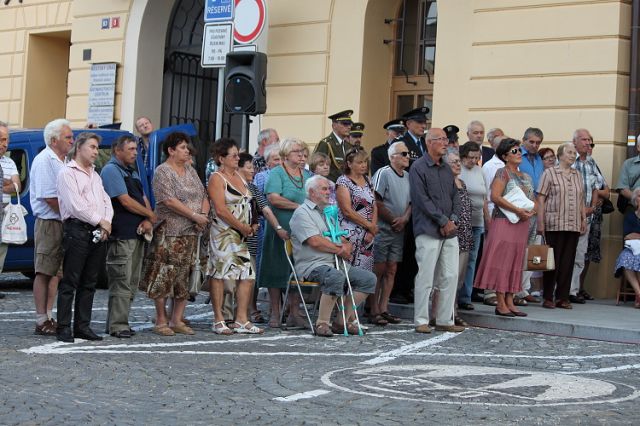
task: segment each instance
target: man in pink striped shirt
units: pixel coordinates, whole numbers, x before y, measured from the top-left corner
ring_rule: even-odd
[[[98,273],[105,261],[106,251],[106,241],[111,231],[111,223],[113,212],[110,198],[104,190],[101,178],[94,168],[94,163],[97,157],[101,137],[92,133],[82,133],[77,138],[68,156],[70,160],[59,174],[57,180],[58,198],[64,233],[63,238],[64,257],[63,264],[63,277],[58,288],[57,339],[64,342],[74,342],[74,337],[89,340],[103,340],[90,329],[92,307]],[[72,304],[75,296],[74,325],[72,334],[71,329]]]

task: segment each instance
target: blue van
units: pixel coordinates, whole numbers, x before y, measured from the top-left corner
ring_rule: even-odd
[[[28,241],[22,245],[10,245],[3,268],[5,272],[14,271],[22,272],[30,278],[34,276],[34,219],[30,205],[29,182],[29,175],[30,167],[36,155],[45,148],[43,129],[10,129],[10,137],[7,155],[16,163],[21,183],[20,202],[28,211],[28,215],[25,217],[28,231]],[[200,144],[196,139],[197,131],[191,123],[159,129],[150,135],[150,166],[148,170],[141,171],[141,176],[147,176],[143,181],[145,188],[145,193],[150,195],[150,184],[156,166],[165,160],[162,151],[162,143],[168,134],[175,131],[181,131],[193,138],[193,142],[200,152]],[[111,144],[122,135],[134,136],[128,131],[109,129],[73,130],[74,136],[87,131],[100,135],[102,139],[99,156],[96,162],[96,169],[99,173],[104,165],[108,162],[111,156]],[[198,154],[197,169],[204,176],[204,166]],[[12,202],[16,203],[15,195]],[[140,160],[139,166],[143,164]]]

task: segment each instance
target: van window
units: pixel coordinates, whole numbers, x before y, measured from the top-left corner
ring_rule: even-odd
[[[103,167],[110,161],[111,157],[111,151],[112,153],[111,147],[100,147],[99,150],[98,156],[94,164],[95,166],[95,170],[99,175]]]
[[[25,150],[21,149],[16,149],[7,151],[7,155],[15,162],[20,180],[21,186],[21,194],[28,189],[28,179],[29,175],[28,160],[27,155]]]

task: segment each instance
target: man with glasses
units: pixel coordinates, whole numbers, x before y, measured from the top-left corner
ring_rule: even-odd
[[[343,172],[343,167],[346,155],[353,147],[349,140],[350,131],[353,124],[352,118],[353,110],[345,110],[327,117],[332,120],[332,133],[321,140],[316,146],[314,152],[320,152],[329,156],[330,160],[330,170],[328,178],[335,183],[338,178]]]
[[[584,304],[587,299],[591,299],[590,295],[580,288],[580,276],[585,266],[585,257],[588,246],[588,239],[590,231],[592,215],[597,205],[599,198],[598,190],[604,180],[594,159],[588,155],[590,148],[593,143],[593,139],[590,133],[587,129],[577,129],[573,135],[573,144],[575,145],[578,156],[572,167],[576,169],[581,174],[584,186],[585,214],[587,218],[587,225],[585,233],[580,235],[577,246],[571,285],[569,300],[572,303]],[[606,190],[608,198],[608,187]]]
[[[372,149],[371,154],[371,162],[370,166],[372,176],[381,168],[390,164],[389,161],[388,150],[390,146],[394,141],[402,136],[406,130],[403,119],[394,119],[384,124],[383,127],[386,132],[387,138],[385,143]]]
[[[378,212],[378,221],[379,231],[374,240],[374,271],[377,277],[377,283],[375,297],[378,301],[379,313],[387,322],[395,324],[401,322],[399,318],[388,313],[388,301],[393,288],[398,263],[402,261],[404,244],[405,228],[411,218],[411,206],[409,176],[406,170],[409,165],[409,152],[404,142],[396,142],[389,146],[387,153],[390,164],[379,169],[373,177],[373,184]]]
[[[427,149],[425,142],[424,136],[427,126],[427,119],[426,115],[431,111],[428,107],[420,107],[407,112],[402,117],[406,122],[407,131],[402,138],[410,153],[410,166],[416,160],[424,155]]]
[[[444,159],[447,151],[448,139],[445,132],[438,128],[432,128],[427,132],[426,139],[427,151],[424,156],[415,162],[409,173],[413,226],[416,248],[415,256],[419,270],[414,282],[415,290],[414,315],[415,331],[419,333],[431,333],[432,329],[429,325],[429,298],[434,285],[440,290],[436,315],[436,331],[461,332],[465,327],[454,325],[453,316],[458,277],[459,249],[457,233],[460,210],[460,200],[453,172]]]

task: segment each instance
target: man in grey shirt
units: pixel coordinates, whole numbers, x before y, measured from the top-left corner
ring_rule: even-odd
[[[341,315],[337,315],[334,323],[330,327],[330,317],[337,298],[345,295],[346,278],[343,269],[336,269],[335,256],[350,260],[352,245],[344,239],[341,244],[336,244],[323,234],[328,228],[324,218],[324,208],[330,204],[329,197],[334,184],[320,175],[316,175],[305,182],[306,199],[295,211],[290,222],[296,273],[299,278],[304,278],[309,281],[320,283],[322,295],[320,301],[319,313],[316,325],[316,335],[329,338],[335,333],[341,333],[344,328]],[[362,303],[368,295],[374,293],[377,277],[371,272],[355,267],[349,267],[348,274],[354,294],[356,306]],[[358,325],[353,322],[354,316],[350,297],[345,297],[345,315],[349,334],[358,334]]]
[[[436,319],[436,330],[454,332],[464,331],[464,327],[454,325],[453,313],[458,277],[459,249],[457,235],[457,223],[460,212],[460,201],[452,170],[442,158],[447,153],[448,138],[441,128],[432,128],[427,132],[426,139],[427,151],[424,156],[414,162],[410,170],[410,188],[414,234],[416,238],[416,259],[419,269],[414,282],[414,315],[415,331],[419,333],[432,333],[429,324],[429,299],[434,282],[439,291]]]

